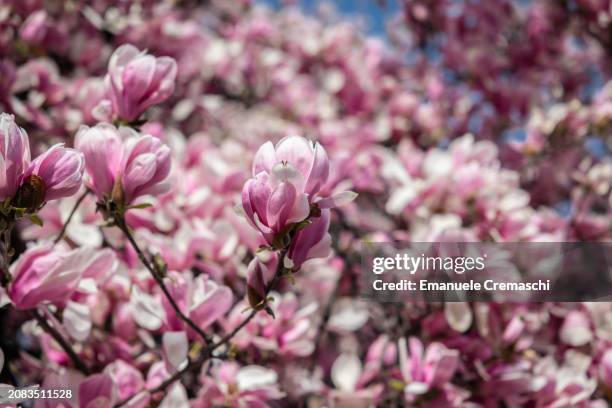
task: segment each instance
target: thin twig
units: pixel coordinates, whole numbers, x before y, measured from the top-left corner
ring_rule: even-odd
[[[315,357],[321,346],[323,338],[324,332],[331,317],[332,313],[333,306],[336,300],[340,287],[340,281],[343,277],[339,277],[332,292],[329,297],[322,315],[321,320],[319,323],[315,340],[315,344],[312,356]],[[311,370],[316,365],[316,361],[313,357],[311,360]]]
[[[56,238],[54,239],[53,243],[56,244],[62,239],[66,232],[68,226],[79,207],[82,202],[90,192],[90,190],[86,189],[84,193],[78,198],[70,213],[68,217],[64,223],[60,232]]]
[[[160,385],[148,391],[151,393],[156,393],[164,390],[173,383],[181,378],[181,376],[193,368],[202,366],[209,358],[217,358],[211,354],[216,349],[227,343],[243,328],[254,318],[258,311],[253,309],[244,320],[229,333],[216,343],[211,345],[203,350],[199,357],[195,360],[189,359],[187,364],[181,369],[165,380]],[[282,275],[284,270],[284,261],[287,251],[287,247],[279,253],[279,260],[275,274],[273,278],[266,287],[264,299],[266,298],[271,290],[275,287]],[[114,405],[114,408],[118,408],[123,406],[130,402],[138,393],[125,399]]]
[[[177,315],[181,319],[200,336],[201,336],[206,346],[211,342],[209,338],[200,327],[182,312],[170,293],[163,280],[162,273],[144,253],[136,242],[128,227],[123,217],[117,217],[116,224],[121,231],[122,231],[137,254],[140,260],[158,284]]]
[[[0,255],[2,259],[0,260],[1,266],[0,286],[5,287],[10,283],[11,277],[10,271],[11,251],[11,233],[14,225],[14,221],[9,221],[3,220],[4,228],[0,233]]]
[[[44,316],[37,310],[33,310],[31,314],[37,321],[44,331],[48,333],[62,348],[66,352],[73,362],[78,369],[84,374],[89,375],[91,372],[88,366],[85,364],[74,350],[70,344],[53,326],[49,324]]]

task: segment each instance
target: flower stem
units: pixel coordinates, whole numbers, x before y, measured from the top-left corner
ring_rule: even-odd
[[[85,191],[77,200],[68,217],[64,223],[60,232],[56,238],[54,239],[53,243],[56,244],[62,239],[65,234],[66,230],[74,215],[78,209],[80,205],[85,198],[90,192],[90,190],[86,189]]]
[[[254,318],[258,311],[253,309],[244,320],[229,333],[216,343],[210,345],[203,350],[197,359],[189,359],[187,364],[180,370],[176,371],[173,375],[169,377],[156,387],[148,391],[151,393],[155,393],[163,391],[169,386],[181,378],[181,376],[190,370],[201,366],[209,359],[213,357],[212,352],[223,345],[228,343],[232,338]],[[265,298],[276,285],[282,276],[284,271],[284,260],[288,249],[286,247],[280,251],[278,264],[273,278],[266,287],[265,292]],[[113,405],[117,408],[124,406],[139,394],[135,394]]]
[[[46,319],[38,310],[32,310],[31,315],[36,319],[38,323],[43,329],[46,332],[57,342],[68,355],[71,359],[77,368],[84,374],[89,375],[91,372],[88,366],[85,364],[74,350],[70,344]]]
[[[331,293],[327,302],[320,321],[318,327],[316,336],[314,344],[315,344],[312,356],[315,357],[311,359],[310,364],[310,368],[313,369],[316,365],[316,357],[320,349],[328,323],[331,317],[333,307],[339,292],[340,287],[340,283],[341,277],[335,282],[334,288]]]
[[[11,258],[11,235],[14,224],[14,221],[2,220],[3,227],[0,231],[0,258],[1,256],[0,265],[1,272],[0,279],[0,287],[6,287],[10,283],[11,279],[11,275],[9,270]]]
[[[137,254],[142,263],[156,281],[178,317],[197,333],[203,340],[205,345],[208,345],[211,341],[208,335],[194,322],[182,312],[170,293],[165,283],[163,278],[165,271],[160,270],[160,267],[156,263],[151,261],[144,253],[135,240],[127,225],[123,216],[117,216],[115,219],[116,226],[121,230],[128,240],[130,244]]]

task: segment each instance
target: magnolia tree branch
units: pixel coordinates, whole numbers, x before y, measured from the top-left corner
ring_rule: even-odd
[[[202,351],[197,359],[189,359],[187,364],[181,369],[177,371],[156,387],[148,391],[152,394],[163,391],[172,384],[180,379],[182,375],[195,368],[201,367],[206,361],[213,357],[212,352],[218,348],[230,342],[232,338],[253,319],[259,310],[253,309],[245,319],[230,332],[217,342],[207,347]],[[264,298],[266,298],[275,287],[282,276],[284,271],[284,262],[288,249],[284,247],[279,254],[279,261],[274,275],[271,281],[266,285]],[[114,405],[114,408],[122,407],[128,403],[139,394],[137,393],[125,399]]]
[[[164,280],[165,271],[157,264],[148,258],[136,242],[134,237],[128,227],[123,216],[117,216],[115,219],[116,226],[121,230],[128,240],[130,244],[137,254],[141,262],[150,273],[160,287],[178,317],[197,333],[203,340],[205,345],[208,345],[211,341],[208,335],[192,320],[182,312],[166,286]]]
[[[0,261],[1,262],[0,267],[1,271],[0,282],[0,286],[5,287],[7,286],[11,279],[10,270],[11,246],[11,234],[14,223],[9,221],[3,220],[3,227],[0,231],[0,255],[2,259]]]
[[[44,315],[37,310],[31,310],[31,316],[36,319],[41,328],[51,336],[62,348],[68,355],[78,370],[87,375],[91,374],[91,370],[78,355],[67,340],[48,322]]]
[[[54,239],[53,243],[56,244],[63,238],[66,232],[67,228],[76,212],[83,201],[90,192],[87,188],[84,193],[78,198],[70,213],[68,217],[64,223],[60,232],[56,238]]]
[[[245,319],[235,328],[229,333],[216,343],[211,346],[210,351],[213,351],[219,347],[227,343],[245,326],[254,318],[258,311],[259,310],[253,309]],[[266,285],[264,299],[268,296],[271,290],[275,287],[277,283],[283,275],[284,267],[284,262],[286,254],[288,249],[284,248],[279,255],[279,259],[277,267],[274,275],[271,281]]]
[[[332,314],[332,310],[339,292],[340,286],[340,281],[342,278],[341,275],[336,282],[333,290],[328,299],[320,321],[318,326],[315,340],[315,344],[312,356],[315,358],[321,347],[327,326]],[[310,367],[312,370],[316,365],[316,359],[312,357]]]

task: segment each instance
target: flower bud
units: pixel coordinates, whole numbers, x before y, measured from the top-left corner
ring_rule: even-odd
[[[266,304],[265,300],[266,298],[266,287],[269,281],[268,270],[265,265],[260,262],[256,257],[249,264],[247,272],[247,299],[251,307],[256,310],[260,310],[264,308]]]

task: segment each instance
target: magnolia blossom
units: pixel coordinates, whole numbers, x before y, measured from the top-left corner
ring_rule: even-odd
[[[169,57],[156,57],[139,50],[131,44],[124,44],[115,50],[110,59],[107,75],[105,79],[113,110],[117,117],[129,121],[134,121],[149,107],[164,101],[170,97],[174,91],[177,68],[175,60]]]
[[[116,388],[116,395],[119,400],[123,400],[136,394],[144,389],[145,383],[143,376],[137,368],[122,360],[117,360],[117,361],[109,365],[104,369],[104,373],[112,378]]]
[[[240,349],[248,349],[249,345],[264,350],[272,351],[284,356],[309,356],[314,350],[314,338],[316,333],[315,314],[319,306],[315,301],[301,306],[299,300],[295,294],[290,292],[282,296],[273,291],[270,295],[273,300],[267,304],[273,314],[259,313],[234,338],[234,342]],[[234,306],[224,322],[224,326],[228,332],[232,330],[240,324],[244,318],[244,309],[249,305],[243,301]]]
[[[313,147],[312,143],[301,137],[291,136],[280,141],[275,148],[270,141],[262,145],[254,157],[252,169],[253,178],[244,185],[242,192],[242,206],[247,217],[254,227],[260,231],[268,243],[273,245],[287,233],[287,228],[306,219],[310,213],[310,205],[313,201],[322,184],[326,183],[329,172],[329,163],[326,152],[318,142]]]
[[[52,245],[48,244],[29,248],[11,267],[12,281],[8,290],[8,294],[14,306],[21,309],[33,308],[44,302],[58,303],[68,299],[77,288],[80,280],[87,266],[92,260],[91,248],[84,247],[69,251],[54,249]]]
[[[110,375],[103,373],[90,376],[81,383],[79,387],[79,406],[85,408],[93,408],[107,406],[111,406],[115,403],[117,398],[116,395],[117,392],[115,383]]]
[[[0,199],[5,199],[13,197],[13,206],[23,208],[30,212],[35,212],[47,201],[70,196],[76,193],[81,186],[84,168],[84,160],[82,154],[72,149],[65,148],[63,144],[57,144],[51,147],[47,151],[30,162],[30,150],[28,137],[25,131],[16,125],[12,116],[5,114],[0,114],[0,136],[2,144],[0,172],[3,176],[0,185]]]
[[[121,405],[125,407],[348,407],[399,406],[436,408],[515,407],[607,407],[612,393],[612,303],[366,302],[360,299],[362,242],[551,242],[596,242],[605,249],[611,240],[612,131],[611,12],[608,1],[500,0],[496,1],[408,0],[396,2],[397,15],[387,25],[388,41],[367,34],[362,26],[324,6],[324,19],[300,11],[300,5],[268,7],[263,0],[209,1],[72,2],[7,0],[0,7],[0,109],[16,116],[0,115],[0,251],[4,270],[0,295],[0,341],[6,360],[0,388],[36,386],[73,391],[71,400],[37,399],[35,407],[89,408]],[[545,266],[528,257],[515,268],[503,251],[488,251],[486,266],[496,277],[513,278],[530,266],[558,268],[554,255],[544,252]],[[124,214],[126,227],[155,270],[153,277],[121,229],[103,219]],[[87,195],[71,194],[85,166]],[[21,223],[6,231],[23,212],[45,224]],[[177,308],[207,335],[204,339],[175,312]],[[49,323],[48,328],[30,319],[34,306]],[[239,201],[243,218],[233,211]]]
[[[203,386],[198,395],[195,406],[207,406],[228,405],[234,407],[246,406],[265,407],[271,401],[282,398],[284,394],[278,388],[276,371],[260,366],[253,365],[241,367],[235,363],[227,362],[212,369],[212,376],[205,376],[201,379]]]
[[[23,178],[23,174],[30,164],[30,149],[28,137],[25,131],[15,124],[13,116],[2,113],[0,116],[0,139],[1,137],[0,151],[2,158],[0,165],[0,197],[1,201],[14,196]]]
[[[418,338],[410,338],[407,346],[405,337],[399,340],[399,362],[403,380],[406,384],[404,390],[405,396],[407,401],[414,401],[415,398],[428,392],[435,388],[444,389],[448,384],[458,367],[459,359],[459,353],[455,350],[449,349],[439,343],[432,343],[425,348]],[[441,403],[451,397],[444,394],[437,397]]]
[[[333,384],[337,388],[330,392],[328,398],[332,406],[343,407],[362,407],[364,408],[372,406],[379,401],[382,396],[383,388],[382,384],[375,384],[371,386],[366,386],[367,382],[371,379],[368,370],[363,368],[361,361],[354,353],[343,353],[338,356],[331,367],[331,376]]]
[[[117,128],[109,124],[99,124],[93,127],[84,127],[76,134],[75,143],[78,150],[82,151],[85,157],[85,166],[89,179],[88,183],[97,196],[99,200],[111,199],[120,204],[131,204],[137,198],[144,195],[162,193],[170,189],[166,179],[169,174],[171,164],[169,148],[154,136],[140,134],[129,128]]]
[[[181,309],[183,309],[185,314],[202,329],[206,329],[227,312],[231,308],[233,298],[231,290],[226,286],[218,284],[211,280],[206,279],[201,275],[195,278],[191,278],[188,274],[180,274],[176,272],[170,272],[167,280],[167,284],[174,299],[178,299]],[[167,318],[167,325],[174,330],[182,329],[184,324],[177,316],[167,299],[163,297],[162,304],[165,309]]]
[[[80,189],[84,170],[84,159],[82,154],[72,149],[63,148],[63,144],[57,144],[48,149],[45,153],[34,159],[24,174],[24,184],[31,183],[34,178],[38,178],[42,181],[44,188],[44,201],[52,200],[73,195]]]
[[[252,168],[253,178],[246,182],[242,190],[242,207],[248,220],[262,235],[267,243],[275,247],[282,247],[293,231],[296,235],[291,241],[288,257],[292,267],[298,269],[304,261],[311,258],[328,256],[330,239],[327,235],[329,224],[329,208],[352,201],[356,195],[348,191],[331,197],[322,199],[316,195],[326,183],[329,175],[329,160],[324,148],[318,143],[313,143],[299,136],[290,136],[282,139],[275,147],[270,141],[261,146],[255,155]],[[296,226],[305,221],[305,225]]]

